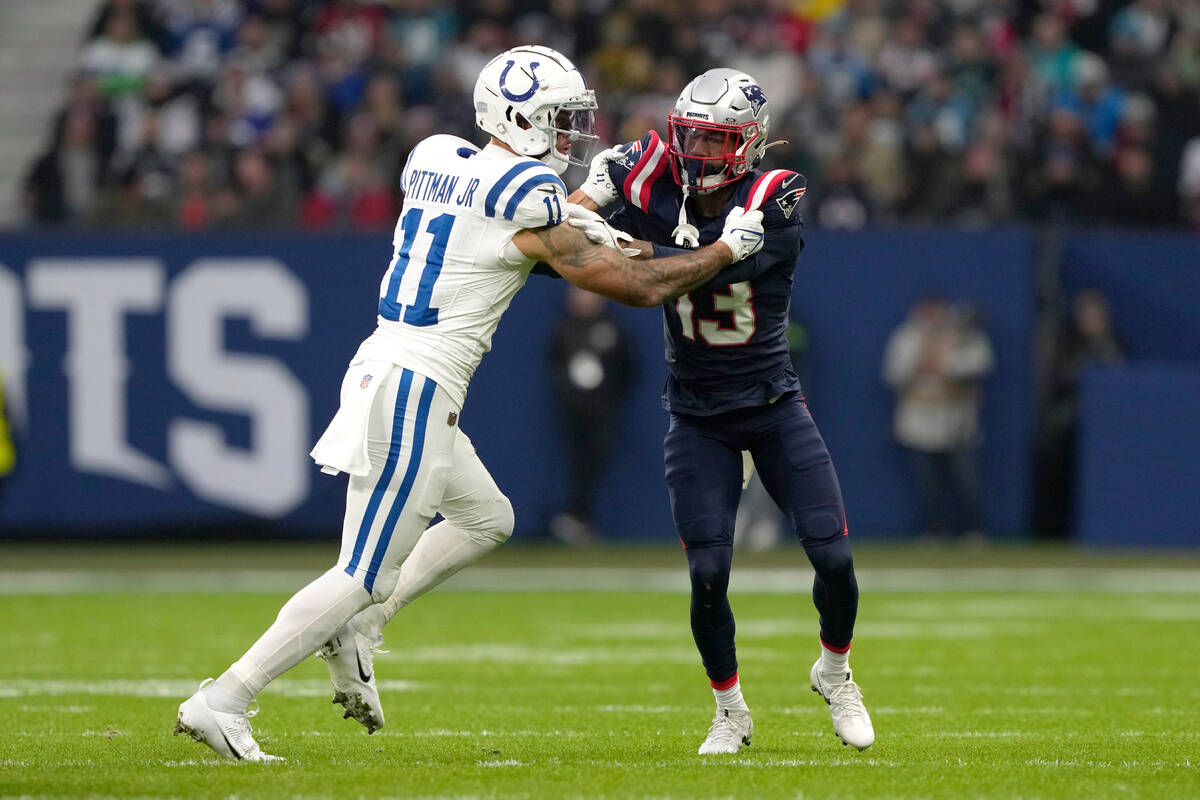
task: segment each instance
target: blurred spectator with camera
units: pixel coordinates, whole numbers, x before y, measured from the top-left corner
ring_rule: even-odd
[[[994,368],[993,348],[974,308],[953,305],[941,296],[929,295],[919,300],[887,342],[883,367],[884,382],[895,391],[897,400],[892,428],[897,442],[909,453],[922,504],[926,535],[934,537],[953,535],[964,541],[980,541],[984,538],[975,452],[981,438],[982,381]]]
[[[1049,396],[1039,435],[1035,500],[1036,531],[1043,537],[1068,537],[1073,524],[1072,504],[1076,470],[1076,443],[1079,407],[1079,384],[1085,369],[1095,365],[1120,365],[1126,360],[1126,351],[1114,328],[1107,298],[1101,290],[1092,287],[1081,290],[1073,299],[1069,315],[1058,337],[1049,377]]]
[[[567,450],[570,472],[569,498],[566,507],[551,520],[550,532],[558,540],[574,546],[588,545],[594,538],[592,512],[597,488],[612,454],[635,373],[634,356],[628,335],[609,312],[606,298],[569,285],[566,289],[565,314],[554,329],[550,354],[550,367],[555,400],[559,413],[562,436]]]

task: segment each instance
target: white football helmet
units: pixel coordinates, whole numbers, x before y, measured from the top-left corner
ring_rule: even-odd
[[[582,75],[566,57],[550,48],[533,45],[513,48],[497,56],[484,67],[477,80],[474,91],[476,121],[480,128],[504,142],[519,154],[541,160],[560,175],[572,164],[589,166],[593,147],[598,139],[594,132],[594,111],[597,107],[594,91],[588,89]]]
[[[759,164],[768,145],[770,118],[768,104],[760,85],[746,73],[727,68],[714,68],[699,75],[684,88],[668,118],[668,145],[673,175],[677,183],[696,194],[707,194],[719,187],[737,180]]]

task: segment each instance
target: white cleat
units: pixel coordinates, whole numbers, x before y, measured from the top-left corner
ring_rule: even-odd
[[[705,740],[698,750],[698,754],[733,754],[738,752],[743,745],[750,746],[753,732],[753,723],[749,712],[744,710],[718,709]]]
[[[180,705],[174,731],[175,735],[183,733],[195,740],[206,744],[221,756],[229,759],[260,762],[283,762],[285,758],[263,753],[253,737],[248,718],[257,714],[257,710],[240,713],[221,712],[210,707],[201,691],[212,679],[202,682],[200,689]]]
[[[334,691],[332,703],[344,706],[343,718],[353,718],[365,727],[369,734],[383,727],[385,720],[373,670],[373,652],[382,642],[382,635],[370,639],[347,623],[315,654],[326,661]]]
[[[844,744],[863,750],[872,745],[875,739],[872,723],[862,701],[862,693],[852,679],[851,671],[835,674],[819,672],[820,659],[818,658],[810,673],[810,679],[813,691],[821,695],[830,707],[834,731]]]

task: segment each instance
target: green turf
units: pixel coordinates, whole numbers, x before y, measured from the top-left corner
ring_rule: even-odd
[[[448,592],[435,593],[405,610],[387,630],[389,653],[377,657],[388,726],[371,737],[328,704],[323,663],[310,659],[263,694],[255,729],[264,750],[288,757],[285,765],[228,764],[194,741],[170,735],[176,707],[193,683],[222,671],[272,619],[285,595],[92,594],[0,597],[0,642],[7,657],[0,662],[0,796],[274,797],[1039,798],[1200,798],[1200,596],[1193,594],[944,592],[864,593],[853,661],[879,740],[863,753],[842,746],[832,733],[827,708],[808,688],[807,672],[815,653],[815,615],[806,594],[735,596],[743,686],[757,726],[753,745],[735,757],[698,757],[695,752],[709,724],[712,700],[687,628],[687,595],[650,593]]]

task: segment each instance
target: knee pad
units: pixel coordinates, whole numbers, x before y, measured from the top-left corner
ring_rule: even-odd
[[[401,563],[393,566],[381,568],[377,575],[371,591],[371,598],[373,603],[381,603],[387,600],[394,591],[399,580]]]
[[[509,539],[513,532],[515,522],[512,504],[504,494],[498,490],[476,493],[469,503],[458,502],[451,507],[445,507],[441,510],[448,523],[478,544],[498,546]]]
[[[807,555],[817,574],[827,581],[830,576],[846,575],[853,573],[853,559],[852,552],[847,536],[839,534],[830,538],[813,542],[807,540],[803,545]]]
[[[727,591],[732,559],[732,547],[719,546],[721,547],[690,548],[686,551],[689,564],[689,574],[694,594],[701,594],[707,596],[724,596]]]
[[[467,526],[455,521],[473,539],[481,543],[492,542],[498,545],[503,543],[511,537],[515,524],[515,514],[511,503],[505,495],[500,494],[496,497],[482,501],[476,513],[467,520]]]

